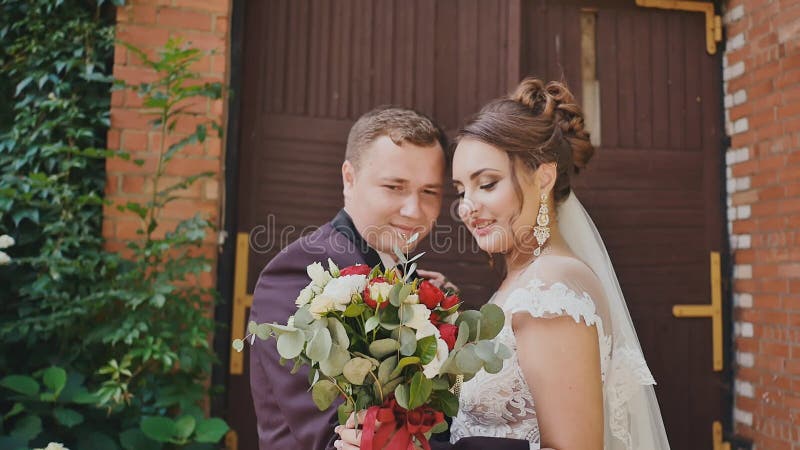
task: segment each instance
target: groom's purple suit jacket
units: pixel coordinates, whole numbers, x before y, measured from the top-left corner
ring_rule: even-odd
[[[250,360],[251,389],[257,418],[260,450],[334,450],[333,444],[337,437],[333,428],[338,424],[335,406],[321,412],[314,404],[309,390],[308,371],[305,367],[296,374],[290,374],[291,362],[285,367],[280,365],[275,340],[258,341],[251,347]],[[349,216],[342,210],[334,219],[311,234],[301,238],[289,245],[271,260],[261,273],[255,289],[250,319],[260,323],[284,323],[296,311],[295,298],[310,281],[305,268],[313,262],[322,262],[325,266],[329,257],[341,268],[356,264],[366,264],[372,267],[380,263],[380,258],[374,249],[370,248],[357,232]],[[476,450],[497,446],[504,449],[521,450],[530,448],[527,441],[487,438],[466,438],[453,445],[443,442],[432,442],[433,449]]]

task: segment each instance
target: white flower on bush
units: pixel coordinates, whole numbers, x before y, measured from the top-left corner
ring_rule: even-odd
[[[346,307],[351,301],[353,295],[363,291],[367,283],[365,275],[347,275],[342,277],[334,278],[327,283],[321,295],[327,296],[333,299],[339,310],[344,311]]]
[[[428,379],[432,379],[439,375],[439,372],[443,364],[449,355],[449,351],[447,343],[442,339],[437,337],[437,353],[435,358],[430,363],[423,365],[423,373]]]
[[[0,249],[3,249],[8,248],[15,245],[15,240],[10,236],[6,234],[2,234],[4,235],[0,235]]]
[[[50,442],[46,448],[42,449],[33,449],[36,450],[70,450],[63,446],[65,445],[60,443]]]
[[[11,261],[11,259],[9,255],[4,252],[0,251],[0,265],[8,265]]]
[[[312,281],[312,284],[320,288],[324,288],[328,281],[331,280],[331,274],[325,271],[321,263],[316,262],[307,266],[307,272]]]

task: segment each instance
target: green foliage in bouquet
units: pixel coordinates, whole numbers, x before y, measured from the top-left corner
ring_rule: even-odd
[[[383,404],[392,393],[399,407],[411,410],[427,405],[452,417],[458,412],[458,400],[452,391],[458,374],[468,380],[481,370],[495,373],[502,368],[502,360],[512,354],[506,346],[492,340],[504,326],[504,314],[498,306],[489,304],[476,311],[458,312],[458,300],[445,306],[440,300],[447,295],[417,279],[410,281],[420,255],[410,259],[396,249],[405,276],[400,277],[394,269],[380,270],[380,266],[360,270],[355,266],[341,270],[329,259],[327,272],[318,262],[308,267],[312,282],[299,294],[297,311],[286,325],[249,323],[247,340],[276,338],[278,351],[284,361],[293,361],[293,373],[304,365],[310,366],[309,379],[313,400],[320,410],[328,409],[338,397],[346,400],[338,408],[340,422],[344,422],[351,412]],[[436,325],[441,328],[458,326],[458,336],[448,344]],[[237,339],[232,346],[240,352],[245,343]],[[442,422],[433,431],[446,430],[446,423]]]
[[[104,250],[101,230],[106,157],[132,158],[128,153],[104,150],[110,98],[114,8],[108,1],[42,0],[0,0],[0,74],[0,89],[11,104],[0,110],[0,230],[14,237],[14,247],[0,255],[0,373],[11,374],[0,381],[0,448],[28,448],[56,440],[74,448],[135,449],[164,448],[212,448],[228,429],[221,419],[206,419],[199,405],[209,394],[207,378],[215,359],[209,340],[215,324],[208,314],[217,294],[192,282],[213,267],[198,251],[213,227],[206,218],[198,216],[182,222],[164,235],[156,234],[163,209],[185,189],[210,174],[196,174],[163,189],[160,181],[169,162],[187,145],[204,140],[210,129],[220,131],[217,123],[208,121],[173,145],[166,145],[192,100],[219,99],[223,89],[219,83],[201,83],[189,68],[202,54],[171,40],[159,57],[153,61],[133,47],[128,48],[158,73],[154,82],[131,86],[119,82],[115,86],[140,94],[162,137],[152,196],[147,201],[126,203],[121,210],[140,220],[139,241],[128,245],[131,259]]]

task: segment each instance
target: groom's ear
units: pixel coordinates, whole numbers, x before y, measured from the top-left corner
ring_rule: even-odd
[[[355,182],[355,168],[349,160],[345,160],[342,166],[343,195],[347,196],[352,188]]]
[[[551,163],[547,163],[540,165],[536,172],[536,179],[540,192],[551,192],[554,186],[557,176],[557,171],[556,162]]]

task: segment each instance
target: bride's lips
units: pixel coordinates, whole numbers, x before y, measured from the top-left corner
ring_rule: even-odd
[[[402,226],[403,225],[390,224],[398,233],[406,238],[410,237],[414,231],[415,229],[414,227]]]
[[[489,219],[478,219],[470,222],[470,227],[474,235],[482,237],[491,233],[493,226],[496,221]]]

